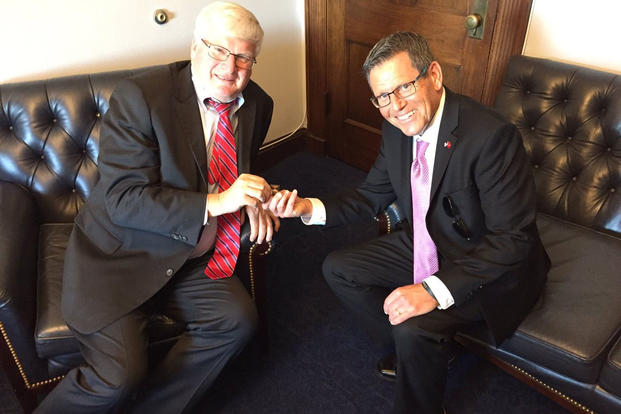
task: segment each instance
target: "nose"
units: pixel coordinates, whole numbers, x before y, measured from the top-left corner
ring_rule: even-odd
[[[406,104],[406,100],[401,98],[392,93],[390,105],[394,111],[400,111]]]
[[[231,54],[226,58],[227,59],[223,61],[219,64],[223,67],[227,69],[227,73],[233,73],[236,71],[235,56]]]

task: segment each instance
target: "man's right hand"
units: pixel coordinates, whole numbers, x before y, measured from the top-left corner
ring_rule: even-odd
[[[228,189],[220,193],[212,194],[208,194],[207,206],[210,217],[234,212],[245,206],[258,207],[270,199],[272,192],[270,185],[262,177],[250,174],[241,174]]]
[[[281,218],[304,217],[311,217],[313,210],[312,203],[307,198],[298,198],[297,190],[290,191],[286,190],[281,190],[273,196],[269,202],[264,205],[264,208],[268,208],[274,215]]]

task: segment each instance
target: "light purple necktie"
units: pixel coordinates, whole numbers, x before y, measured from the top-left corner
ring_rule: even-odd
[[[425,221],[425,217],[429,207],[431,181],[429,175],[429,170],[427,162],[424,155],[429,143],[422,141],[417,141],[416,158],[412,164],[411,173],[412,200],[413,210],[413,251],[414,283],[418,284],[431,275],[438,271],[439,268],[436,247],[428,232]]]

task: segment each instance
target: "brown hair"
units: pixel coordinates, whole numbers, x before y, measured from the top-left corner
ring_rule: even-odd
[[[412,65],[420,72],[431,63],[434,59],[427,42],[423,36],[413,32],[396,32],[383,38],[376,43],[369,53],[362,67],[363,72],[368,81],[372,69],[388,60],[397,54],[406,51],[408,54]]]

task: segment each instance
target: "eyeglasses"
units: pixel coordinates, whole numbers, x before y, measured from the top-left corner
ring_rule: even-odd
[[[208,53],[211,58],[221,61],[227,60],[230,55],[234,56],[236,66],[243,69],[251,69],[256,62],[256,58],[252,57],[242,54],[237,54],[233,53],[229,50],[223,47],[218,45],[212,44],[201,38],[202,41],[208,49]]]
[[[471,240],[472,235],[465,223],[461,217],[458,209],[454,202],[450,196],[445,196],[443,199],[443,207],[445,212],[449,217],[453,219],[453,227],[457,233],[468,240]]]
[[[390,95],[394,95],[398,98],[402,99],[412,95],[416,93],[417,89],[416,82],[424,76],[427,72],[429,65],[427,65],[419,74],[414,80],[399,86],[391,92],[386,93],[376,96],[370,98],[371,103],[377,108],[381,108],[386,106],[390,104],[391,100]]]

